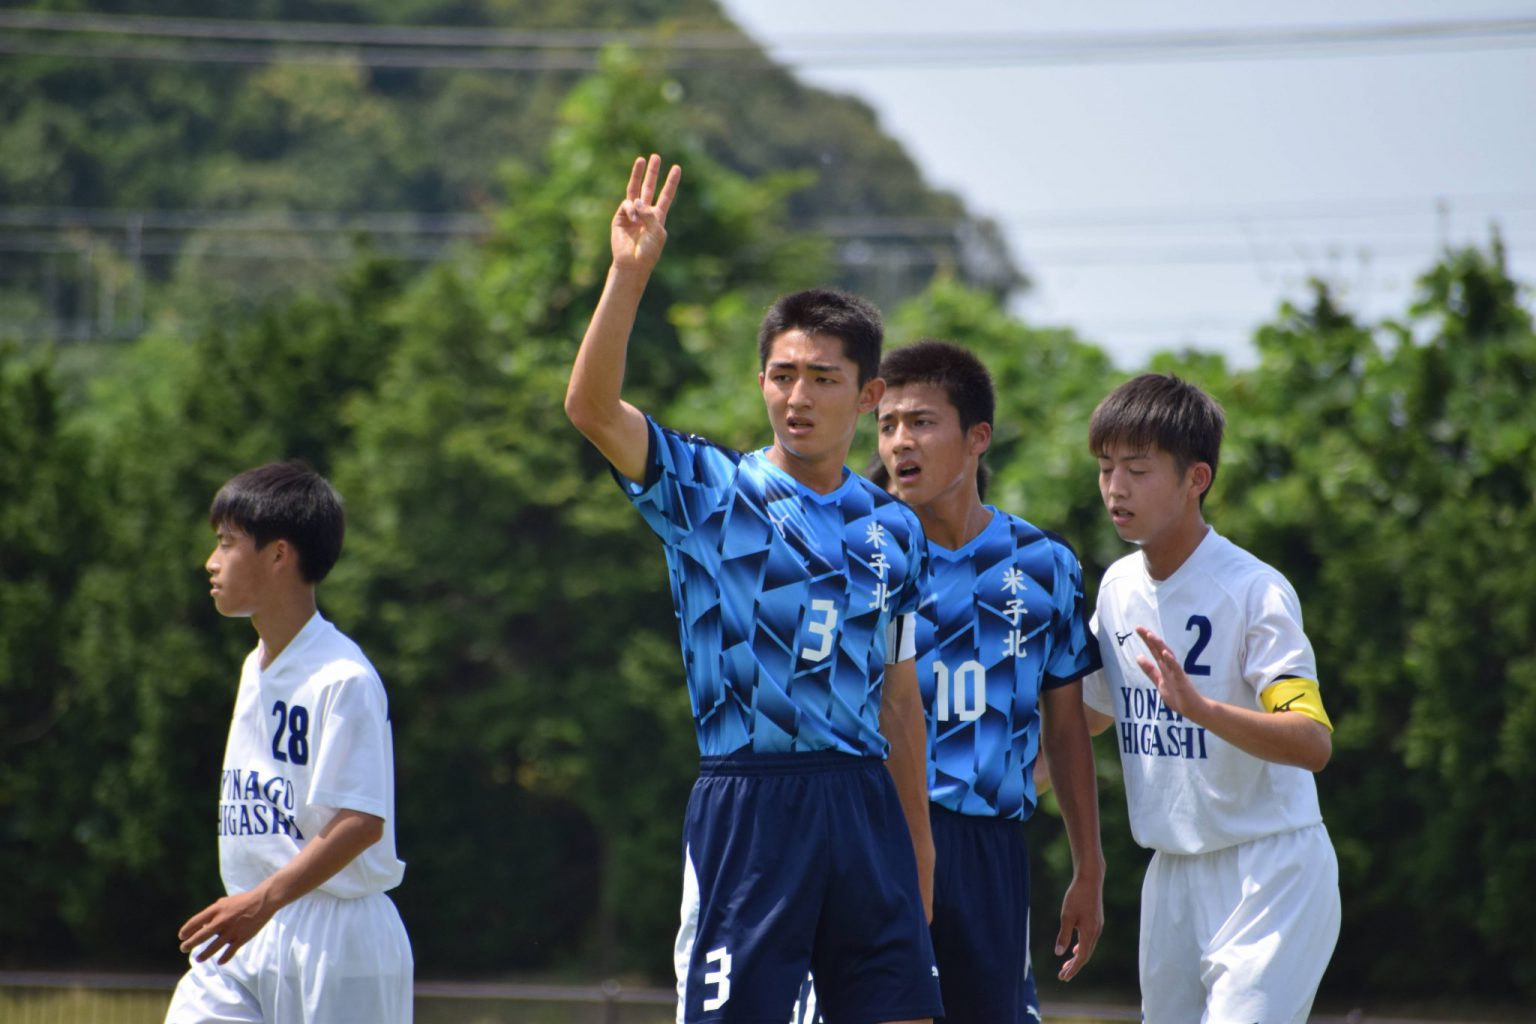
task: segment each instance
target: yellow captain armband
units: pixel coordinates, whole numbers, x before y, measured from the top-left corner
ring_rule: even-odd
[[[1322,724],[1332,732],[1334,728],[1323,706],[1318,681],[1294,677],[1285,677],[1276,681],[1259,695],[1263,707],[1270,712],[1298,712]]]

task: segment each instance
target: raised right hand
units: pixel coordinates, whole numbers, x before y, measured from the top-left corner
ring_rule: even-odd
[[[614,216],[611,226],[611,240],[613,261],[616,268],[637,270],[648,273],[658,262],[666,241],[665,220],[681,179],[681,167],[673,164],[657,196],[656,191],[662,162],[659,155],[652,154],[649,159],[635,158],[624,199]]]

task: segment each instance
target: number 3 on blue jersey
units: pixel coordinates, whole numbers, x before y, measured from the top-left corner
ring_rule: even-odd
[[[807,627],[810,632],[820,637],[820,644],[815,650],[807,646],[800,651],[801,657],[808,661],[817,662],[824,660],[831,653],[838,614],[835,602],[824,599],[816,599],[811,602],[812,615],[822,615],[821,621],[811,620]]]

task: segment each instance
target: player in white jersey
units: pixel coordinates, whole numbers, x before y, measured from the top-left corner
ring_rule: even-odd
[[[1117,388],[1096,409],[1090,427],[1090,448],[1098,458],[1101,495],[1119,535],[1142,549],[1114,563],[1101,582],[1093,625],[1105,667],[1084,684],[1091,729],[1113,728],[1122,763],[1134,838],[1154,851],[1143,886],[1140,955],[1143,1019],[1149,1024],[1300,1024],[1305,1021],[1338,936],[1340,916],[1337,861],[1322,821],[1313,776],[1331,757],[1331,725],[1322,704],[1312,648],[1303,631],[1299,601],[1283,575],[1218,535],[1203,519],[1202,501],[1215,475],[1225,416],[1210,396],[1178,378],[1148,373]]]
[[[178,985],[166,1018],[167,1024],[222,1022],[401,1024],[412,1016],[412,956],[404,925],[386,893],[400,882],[404,868],[395,851],[392,743],[386,696],[380,678],[359,647],[318,614],[314,590],[339,557],[345,525],[339,497],[326,481],[303,463],[281,463],[250,470],[231,479],[214,498],[209,518],[219,540],[207,563],[215,607],[226,617],[250,617],[260,640],[243,665],[221,776],[218,828],[221,876],[228,894],[189,919],[179,931],[182,952],[191,954],[189,970]]]

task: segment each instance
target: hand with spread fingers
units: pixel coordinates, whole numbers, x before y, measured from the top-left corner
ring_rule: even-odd
[[[1186,674],[1177,656],[1163,639],[1148,628],[1137,626],[1136,630],[1153,657],[1138,656],[1136,660],[1138,665],[1155,686],[1162,701],[1169,709],[1199,724],[1203,724],[1205,720],[1202,712],[1208,702]]]

